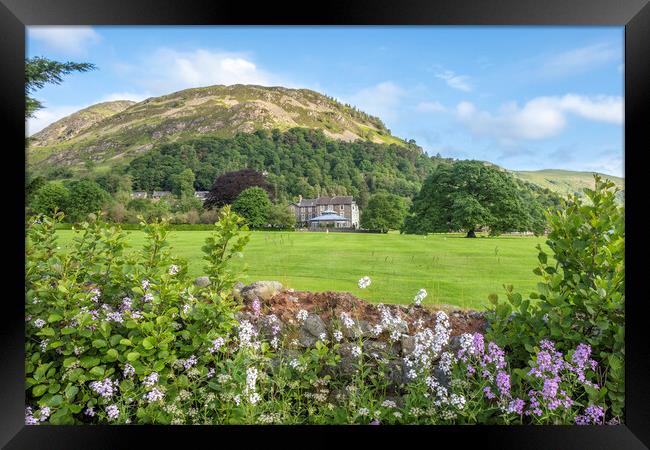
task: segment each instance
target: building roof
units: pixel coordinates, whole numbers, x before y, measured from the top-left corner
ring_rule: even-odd
[[[323,214],[308,220],[310,222],[335,221],[334,222],[340,221],[344,221],[346,222],[350,220],[337,214],[336,214],[332,211],[325,211],[325,214]]]
[[[308,207],[320,205],[330,205],[351,204],[355,203],[352,196],[335,196],[333,197],[319,197],[315,199],[301,199],[298,203],[293,203],[300,207]]]

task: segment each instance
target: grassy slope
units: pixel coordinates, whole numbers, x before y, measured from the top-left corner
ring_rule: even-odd
[[[29,162],[35,171],[43,170],[52,164],[73,164],[72,168],[80,167],[86,159],[92,157],[100,166],[126,162],[155,144],[206,135],[229,137],[241,131],[251,132],[257,129],[276,129],[285,130],[295,127],[303,127],[321,129],[335,137],[349,139],[353,136],[382,143],[404,145],[404,141],[391,135],[377,118],[366,116],[316,92],[304,89],[298,90],[279,87],[264,87],[248,85],[228,86],[213,86],[189,89],[158,97],[151,98],[133,105],[100,121],[71,138],[62,142],[35,142],[29,149]]]
[[[582,172],[553,169],[546,169],[537,171],[519,171],[513,173],[518,177],[554,191],[561,194],[572,194],[576,192],[582,192],[582,188],[594,188],[594,182],[592,172]],[[624,188],[624,179],[610,175],[600,174],[614,182],[618,186]]]
[[[425,288],[429,294],[424,303],[433,304],[451,304],[463,307],[479,307],[487,303],[487,296],[494,292],[502,295],[504,282],[512,284],[522,293],[530,293],[538,281],[532,271],[536,264],[536,244],[544,242],[544,238],[503,236],[496,238],[467,239],[457,234],[416,236],[393,233],[386,235],[342,233],[272,232],[253,232],[251,241],[244,252],[244,262],[249,268],[243,282],[268,279],[281,281],[285,286],[300,290],[325,291],[348,291],[358,296],[375,302],[394,303],[409,303],[420,288]],[[209,233],[204,231],[180,231],[170,233],[171,253],[189,260],[190,273],[194,276],[201,275],[203,264],[201,247]],[[140,249],[145,240],[142,231],[129,232],[129,243]],[[357,280],[365,275],[371,276],[372,285],[365,290],[357,287]],[[72,231],[59,231],[62,248],[71,241]]]

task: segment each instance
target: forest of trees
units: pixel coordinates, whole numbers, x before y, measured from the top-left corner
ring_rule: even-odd
[[[164,144],[133,160],[125,170],[132,177],[134,190],[172,190],[174,186],[174,176],[189,167],[195,174],[195,190],[210,190],[216,177],[224,173],[245,168],[268,172],[267,178],[273,189],[272,195],[280,201],[289,200],[299,195],[308,198],[324,195],[353,195],[361,209],[366,206],[370,194],[381,191],[386,191],[402,197],[412,197],[419,192],[422,182],[443,159],[427,156],[420,147],[413,145],[407,147],[374,143],[366,141],[345,142],[329,139],[319,130],[294,129],[287,131],[260,131],[250,134],[239,134],[232,138],[205,137],[176,143]]]

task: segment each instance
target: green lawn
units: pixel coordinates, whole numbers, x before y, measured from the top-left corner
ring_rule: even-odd
[[[534,289],[538,280],[532,271],[536,264],[536,244],[544,242],[544,238],[503,236],[495,238],[481,237],[469,240],[458,234],[438,234],[425,237],[392,233],[385,235],[373,234],[288,232],[253,232],[251,240],[244,252],[243,262],[249,268],[241,281],[276,280],[296,290],[327,291],[348,291],[359,297],[376,302],[393,303],[409,303],[420,288],[425,288],[429,294],[424,304],[449,304],[464,307],[478,307],[487,303],[487,296],[491,293],[503,294],[503,283],[513,284],[517,290],[525,294]],[[173,255],[187,259],[192,276],[201,276],[203,264],[201,248],[209,231],[177,231],[169,234]],[[128,242],[135,247],[141,247],[145,237],[141,231],[128,231]],[[63,248],[70,242],[73,231],[59,230],[60,242]],[[369,288],[361,289],[357,286],[357,280],[366,274],[373,280]]]

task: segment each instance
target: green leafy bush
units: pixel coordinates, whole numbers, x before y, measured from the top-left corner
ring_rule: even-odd
[[[231,241],[242,230],[239,219],[226,208],[217,227],[204,248],[209,257],[208,269],[216,282],[204,289],[195,288],[188,278],[185,264],[169,256],[166,240],[166,223],[141,223],[148,240],[141,252],[125,253],[124,234],[117,228],[98,221],[84,222],[77,227],[73,247],[69,253],[58,253],[56,245],[55,224],[63,219],[63,214],[30,220],[26,253],[26,387],[28,404],[39,404],[39,419],[48,419],[51,424],[68,424],[101,421],[152,423],[171,423],[171,414],[161,408],[161,397],[174,398],[194,379],[205,379],[214,361],[209,352],[199,351],[212,345],[213,340],[228,333],[235,324],[234,315],[236,307],[230,294],[219,289],[232,284],[227,262],[247,241],[240,236],[231,249]],[[177,369],[189,365],[195,369],[191,375]],[[36,419],[28,413],[28,422]]]
[[[589,343],[595,357],[601,365],[600,377],[605,388],[601,390],[607,405],[609,416],[622,417],[624,405],[624,311],[625,289],[624,252],[625,245],[624,208],[617,203],[614,184],[595,175],[595,190],[585,189],[585,199],[575,195],[564,201],[560,210],[547,215],[550,229],[547,242],[553,253],[552,258],[539,248],[538,267],[533,271],[541,278],[537,290],[525,298],[510,286],[506,286],[507,302],[500,302],[495,294],[490,299],[494,305],[490,318],[489,337],[512,353],[515,366],[524,367],[537,342],[545,338],[555,341],[559,350],[566,351],[581,342]]]

